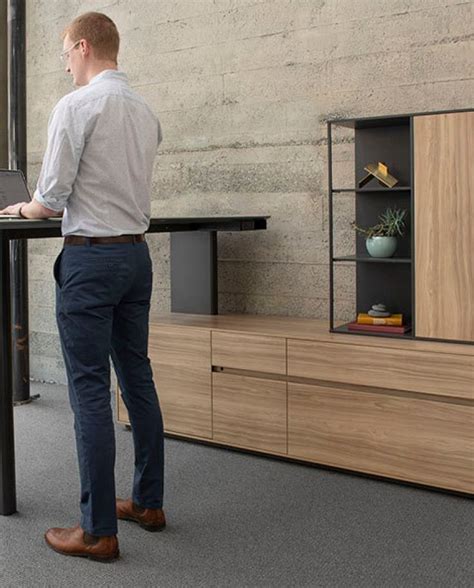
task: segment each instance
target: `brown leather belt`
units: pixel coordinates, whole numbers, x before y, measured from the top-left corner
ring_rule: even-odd
[[[88,237],[72,235],[64,237],[64,245],[108,244],[121,243],[131,243],[129,242],[137,243],[145,241],[145,234],[137,234],[135,235],[125,235],[105,237]]]

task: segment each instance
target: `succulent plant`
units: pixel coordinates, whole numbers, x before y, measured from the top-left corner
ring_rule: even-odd
[[[353,221],[351,224],[354,229],[369,238],[377,236],[403,236],[405,227],[406,216],[408,211],[406,209],[388,208],[378,218],[379,222],[375,225],[366,228],[360,227]]]

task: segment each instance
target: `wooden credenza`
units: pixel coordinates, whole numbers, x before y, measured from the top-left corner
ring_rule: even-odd
[[[329,332],[325,321],[295,318],[241,315],[193,315],[176,313],[154,317],[150,326],[150,355],[167,434],[233,447],[472,494],[474,490],[474,346],[442,342],[334,334]],[[127,413],[118,393],[118,421],[128,425]]]

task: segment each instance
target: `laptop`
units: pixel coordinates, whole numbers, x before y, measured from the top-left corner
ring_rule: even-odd
[[[25,178],[21,170],[10,170],[0,169],[0,210],[2,210],[8,206],[16,204],[20,202],[28,202],[32,200]],[[36,221],[41,220],[56,220],[61,221],[62,217],[52,217],[48,219],[24,219],[16,215],[4,215],[0,215],[0,220],[9,219]]]

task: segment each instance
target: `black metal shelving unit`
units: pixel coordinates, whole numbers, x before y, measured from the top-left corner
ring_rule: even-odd
[[[415,303],[415,264],[414,189],[414,143],[413,130],[415,117],[466,112],[472,112],[472,107],[453,110],[425,112],[395,115],[346,119],[335,119],[328,121],[329,244],[330,258],[330,305],[330,331],[365,336],[426,339],[433,341],[443,341],[437,338],[418,336],[416,330]],[[365,240],[357,233],[355,255],[334,255],[334,219],[333,202],[337,194],[355,193],[356,224],[367,226],[375,224],[380,213],[387,207],[407,208],[409,212],[408,224],[409,232],[400,242],[395,257],[384,259],[369,258],[365,248]],[[346,324],[335,326],[334,307],[334,268],[343,263],[354,263],[356,268],[356,312],[366,312],[374,302],[385,302],[393,312],[402,313],[413,328],[406,334],[377,333],[350,331]],[[353,187],[333,186],[333,128],[338,125],[354,130],[355,167]],[[359,189],[356,184],[365,174],[363,168],[367,162],[384,161],[399,183],[392,188],[377,186],[374,179],[371,184]],[[464,343],[466,342],[449,340],[453,342]]]
[[[413,258],[413,196],[412,192],[413,178],[412,115],[403,115],[378,118],[333,120],[328,122],[329,208],[330,290],[330,331],[356,335],[412,339],[415,335],[414,329],[402,334],[363,332],[349,330],[346,324],[336,326],[334,313],[335,295],[334,272],[339,263],[352,263],[356,264],[356,312],[366,312],[375,302],[384,302],[393,313],[403,313],[405,322],[414,325]],[[409,210],[406,235],[400,239],[395,256],[390,258],[373,258],[367,254],[364,237],[357,233],[355,255],[334,255],[334,199],[339,194],[353,193],[355,198],[355,220],[358,225],[369,226],[376,223],[379,215],[388,207],[405,208]],[[355,168],[354,173],[354,188],[333,187],[332,132],[336,124],[354,129]],[[388,165],[391,173],[399,180],[399,184],[392,188],[371,185],[361,188],[356,187],[358,181],[365,175],[364,167],[368,162],[383,161]]]

